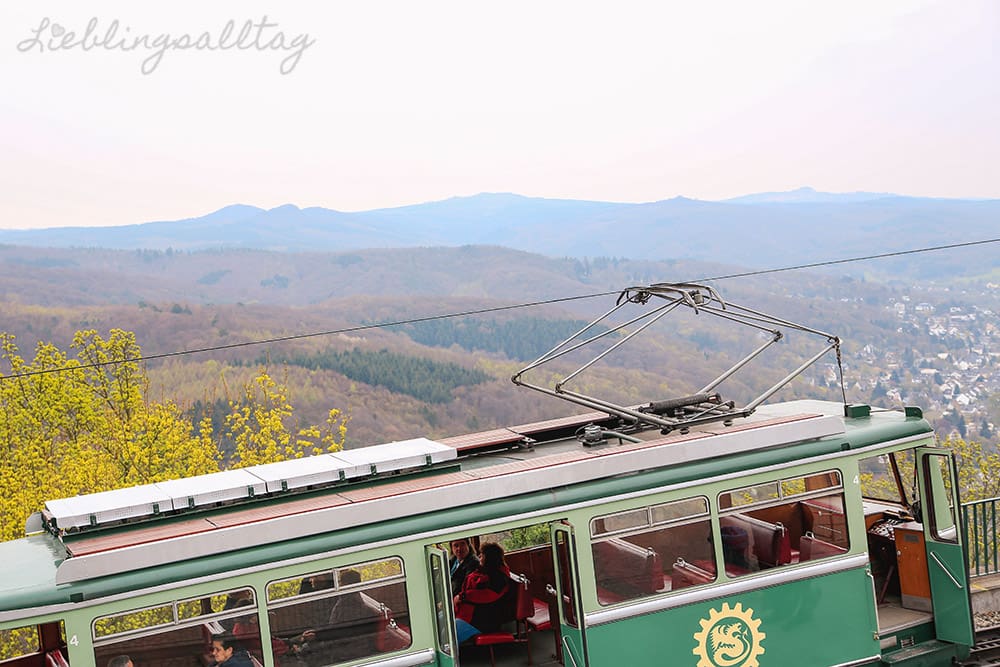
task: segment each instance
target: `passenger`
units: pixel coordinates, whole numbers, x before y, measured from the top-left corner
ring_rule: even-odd
[[[505,562],[503,548],[499,545],[491,542],[481,545],[481,566],[466,578],[460,593],[456,595],[454,600],[457,631],[457,639],[460,644],[480,633],[497,631],[502,623],[507,620],[504,607],[500,602],[511,587],[510,571]]]
[[[472,551],[468,538],[461,538],[451,541],[450,546],[452,557],[450,563],[450,573],[452,590],[454,594],[460,592],[467,576],[479,567],[479,561]]]
[[[251,604],[253,600],[252,589],[241,589],[227,594],[223,609],[223,611],[227,611],[239,606],[244,606],[248,600]]]
[[[741,528],[733,526],[722,526],[721,531],[723,548],[724,562],[729,566],[734,566],[745,571],[751,569],[751,564],[748,559],[749,543],[749,536],[747,531]]]
[[[363,600],[361,591],[354,590],[340,594],[335,598],[334,605],[330,613],[329,622],[335,633],[333,643],[329,650],[332,656],[339,662],[365,657],[377,653],[376,647],[379,613]],[[357,570],[347,569],[339,573],[339,587],[350,586],[362,582],[362,576]]]
[[[334,597],[324,597],[308,604],[309,612],[306,618],[300,620],[303,624],[315,627],[323,627],[327,624],[335,602]],[[299,594],[310,594],[335,588],[334,572],[326,571],[303,578],[300,583]]]
[[[128,655],[120,655],[111,659],[108,663],[107,667],[134,667],[134,663]]]
[[[360,591],[350,591],[337,596],[330,614],[329,623],[334,626],[355,623],[360,619],[372,616],[372,610],[363,602]],[[352,569],[348,569],[340,572],[340,587],[348,586],[360,583],[362,579],[360,573]]]
[[[232,636],[224,635],[213,639],[211,651],[216,667],[255,667],[252,659],[249,653],[244,649],[240,645]]]
[[[259,624],[257,614],[254,613],[246,617],[239,618],[233,626],[232,633],[236,639],[250,646],[250,651],[259,653],[261,644]],[[271,648],[274,656],[279,657],[290,653],[298,656],[307,646],[308,642],[314,640],[316,635],[313,630],[306,630],[301,633],[292,637],[284,638],[273,635],[271,637]],[[246,600],[241,602],[239,606],[249,606],[253,601]]]
[[[303,579],[300,584],[299,594],[303,594],[333,588],[334,586],[334,581],[332,573],[328,572],[322,572],[310,576]]]

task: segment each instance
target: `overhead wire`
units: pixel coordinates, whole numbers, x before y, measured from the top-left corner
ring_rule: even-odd
[[[900,251],[891,252],[837,260],[833,260],[796,265],[791,267],[785,267],[774,269],[765,269],[698,279],[701,281],[730,279],[740,277],[746,277],[794,270],[798,270],[828,266],[893,257],[936,251],[990,244],[1000,242],[1000,238],[994,238],[976,241],[964,242]]]
[[[190,355],[334,335],[344,334],[411,324],[527,308],[615,295],[619,294],[622,289],[609,291],[477,309],[348,327],[320,332],[312,332],[212,346],[119,359],[49,368],[8,375],[0,375],[0,382],[47,374],[129,363],[136,363]],[[715,276],[708,276],[685,282],[700,282],[717,281],[837,265],[996,243],[1000,242],[1000,237],[982,240],[934,246],[848,258],[800,264],[776,268],[756,270]]]

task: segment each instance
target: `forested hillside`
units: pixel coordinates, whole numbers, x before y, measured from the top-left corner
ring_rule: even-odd
[[[0,248],[4,293],[0,305],[3,327],[25,351],[44,341],[65,348],[79,329],[134,331],[146,355],[153,399],[170,398],[192,415],[224,402],[262,366],[285,380],[302,421],[319,424],[331,405],[350,415],[348,447],[425,435],[434,437],[542,419],[574,411],[574,406],[511,386],[509,375],[613,305],[619,289],[659,281],[689,281],[739,272],[733,268],[687,262],[640,262],[621,259],[555,260],[499,248],[479,247],[369,251],[345,254],[292,254],[246,251],[185,253],[14,248]],[[989,365],[996,359],[996,327],[989,313],[1000,312],[996,290],[971,280],[961,290],[933,285],[885,284],[843,273],[834,275],[798,271],[711,281],[725,298],[842,337],[848,401],[890,405],[919,404],[946,429],[991,436],[999,417],[992,412]],[[641,403],[695,391],[760,341],[755,333],[691,317],[667,322],[623,347],[578,380],[580,389],[626,403]],[[749,400],[812,353],[792,339],[777,346],[768,360],[726,383],[724,394],[736,400]],[[777,397],[840,397],[836,365],[829,358]],[[955,401],[975,390],[977,412]],[[581,360],[567,357],[559,368],[568,373]]]
[[[830,353],[777,393],[774,399],[823,398],[891,407],[920,405],[942,437],[953,434],[963,454],[980,470],[1000,470],[994,447],[1000,422],[1000,286],[971,278],[947,283],[880,283],[857,271],[832,274],[794,271],[726,278],[740,269],[689,262],[640,262],[623,259],[551,259],[494,247],[435,248],[331,254],[291,254],[245,251],[192,253],[0,248],[2,359],[0,363],[0,448],[0,527],[8,538],[20,532],[26,511],[53,497],[282,458],[342,446],[350,448],[423,436],[433,438],[538,421],[583,411],[581,407],[511,384],[511,375],[615,305],[622,288],[656,282],[709,281],[726,299],[842,338],[842,358]],[[772,335],[680,309],[572,379],[568,389],[626,406],[694,393]],[[743,403],[759,395],[823,347],[825,340],[793,333],[718,388],[724,399]],[[529,374],[530,383],[550,388],[636,327],[627,327]],[[131,358],[141,346],[142,360],[81,369],[79,363]],[[963,485],[977,493],[995,491],[966,478]],[[11,377],[42,368],[46,374]]]

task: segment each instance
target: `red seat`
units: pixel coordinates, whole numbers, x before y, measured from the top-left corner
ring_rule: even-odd
[[[753,554],[757,559],[761,570],[793,562],[790,538],[788,532],[781,523],[772,523],[755,518],[745,514],[733,514],[720,517],[720,524],[723,531],[723,541],[726,545],[727,529],[733,537],[739,536],[742,540],[738,545],[734,542],[729,546],[741,553],[744,557],[748,556],[746,550],[748,541],[753,545]],[[739,567],[741,563],[730,563],[727,554],[727,571],[730,564]]]
[[[61,649],[56,649],[46,653],[46,662],[49,667],[69,667],[68,663]]]
[[[491,666],[495,667],[495,656],[493,647],[498,644],[525,643],[528,649],[528,665],[532,664],[529,639],[528,620],[536,613],[533,599],[528,592],[528,579],[512,573],[511,578],[515,595],[514,614],[514,632],[499,632],[481,633],[473,637],[473,645],[478,646],[484,646],[489,647]]]
[[[715,575],[714,571],[710,571],[703,568],[687,562],[683,558],[679,558],[672,566],[671,590],[677,590],[691,586],[712,583],[715,579]]]
[[[536,598],[532,598],[533,613],[530,617],[526,619],[528,624],[529,628],[535,631],[543,631],[551,629],[551,625],[550,612],[548,604]]]
[[[376,647],[379,652],[390,652],[404,649],[409,647],[411,643],[411,635],[408,627],[397,623],[393,617],[387,618],[383,617],[379,624],[379,629],[376,639]]]
[[[596,583],[598,598],[602,605],[606,605],[647,596],[662,591],[664,584],[664,576],[661,558],[654,550],[636,545],[620,538],[611,538],[592,544],[596,575]]]
[[[822,558],[847,553],[847,549],[838,545],[817,538],[810,532],[806,532],[800,539],[800,562],[806,561],[817,558]]]
[[[496,632],[492,633],[480,633],[474,637],[474,644],[478,646],[484,646],[515,642],[516,638],[513,633],[501,632]]]

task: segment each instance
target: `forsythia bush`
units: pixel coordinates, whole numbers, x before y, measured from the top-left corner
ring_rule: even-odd
[[[210,416],[193,425],[173,401],[159,403],[148,400],[148,376],[137,361],[142,355],[133,333],[113,328],[106,339],[92,329],[76,333],[69,354],[48,343],[38,343],[33,361],[23,359],[12,335],[0,332],[0,361],[10,368],[9,374],[0,374],[0,541],[23,537],[26,518],[49,500],[219,471],[222,454],[212,435]],[[294,429],[289,425],[293,412],[286,385],[276,382],[263,369],[244,389],[240,400],[231,400],[226,425],[237,446],[230,464],[239,467],[341,449],[346,436],[347,417],[332,409],[324,426]]]

